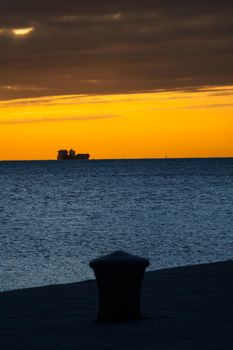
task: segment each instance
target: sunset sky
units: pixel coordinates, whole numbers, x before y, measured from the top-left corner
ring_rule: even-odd
[[[0,0],[0,160],[55,159],[57,150],[61,148],[72,148],[80,152],[89,152],[94,159],[109,158],[204,157],[233,157],[233,80],[232,73],[233,51],[232,18],[233,2],[229,0],[215,1],[153,0],[106,0],[102,1],[90,0],[81,1],[65,0],[52,1]]]

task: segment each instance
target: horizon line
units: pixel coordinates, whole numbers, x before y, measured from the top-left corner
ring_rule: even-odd
[[[167,157],[154,157],[130,158],[92,158],[87,161],[103,161],[132,160],[168,160],[197,159],[233,159],[233,156],[215,156],[191,157],[171,157],[165,156]],[[15,159],[17,160],[11,159],[9,159],[4,160],[0,160],[0,162],[25,162],[54,161],[59,161],[56,159]]]

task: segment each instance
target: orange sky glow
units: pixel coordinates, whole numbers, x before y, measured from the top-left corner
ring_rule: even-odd
[[[233,85],[224,87],[205,87],[193,92],[183,91],[155,92],[107,95],[65,95],[0,101],[0,127],[1,131],[0,146],[0,160],[27,160],[56,159],[57,150],[63,148],[72,148],[79,152],[89,152],[92,159],[135,158],[194,157],[233,157],[233,105],[232,101]]]

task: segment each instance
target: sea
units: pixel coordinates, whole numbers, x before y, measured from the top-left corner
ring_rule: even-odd
[[[211,262],[233,259],[233,158],[210,159],[166,159],[120,160],[58,161],[24,161],[0,162],[0,290],[4,291],[45,285],[75,282],[95,278],[88,262],[94,258],[119,250],[149,258],[150,262],[149,270]]]

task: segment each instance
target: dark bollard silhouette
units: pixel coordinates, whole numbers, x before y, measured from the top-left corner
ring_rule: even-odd
[[[140,308],[140,298],[142,281],[145,269],[149,264],[149,260],[138,256],[129,254],[122,251],[117,251],[109,255],[92,260],[89,265],[94,271],[96,278],[99,296],[99,311],[97,317],[97,321],[123,321],[143,318]]]

